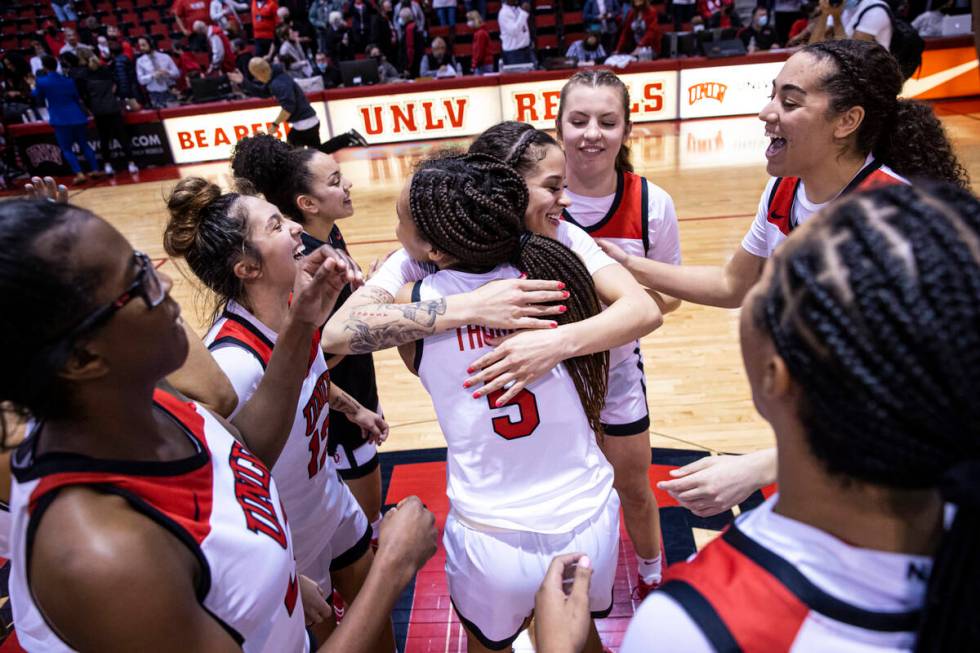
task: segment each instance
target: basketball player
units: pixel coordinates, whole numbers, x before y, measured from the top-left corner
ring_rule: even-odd
[[[631,131],[629,94],[624,82],[608,70],[588,70],[575,73],[562,88],[556,125],[567,159],[566,170],[568,186],[565,193],[571,202],[563,217],[596,238],[608,238],[633,255],[671,265],[680,265],[681,256],[677,221],[673,200],[664,190],[633,172],[627,142]],[[603,450],[616,471],[616,488],[622,502],[625,522],[638,558],[638,572],[633,598],[640,600],[661,581],[662,563],[658,507],[649,481],[650,418],[647,404],[643,359],[638,339],[611,350],[609,387],[603,418]],[[657,293],[651,293],[664,313],[677,309],[680,301]]]
[[[531,616],[535,592],[553,555],[571,550],[586,550],[594,562],[595,575],[588,605],[594,616],[605,616],[612,607],[612,589],[618,552],[618,501],[612,487],[612,470],[597,445],[595,431],[604,397],[608,360],[606,352],[576,358],[557,366],[509,402],[500,400],[500,390],[476,402],[464,381],[472,356],[488,349],[487,330],[474,324],[424,338],[401,350],[410,369],[418,374],[431,397],[448,446],[447,491],[452,506],[445,525],[446,570],[452,602],[467,632],[467,651],[508,650]],[[579,258],[557,241],[527,232],[523,225],[529,195],[524,181],[513,169],[493,157],[474,154],[423,161],[398,199],[398,239],[415,260],[430,262],[439,269],[406,291],[414,301],[436,301],[500,278],[553,277],[565,279],[570,293],[569,308],[558,320],[570,324],[599,313],[600,307],[589,273]],[[593,627],[587,649],[598,653],[603,647]]]
[[[0,399],[5,409],[34,415],[38,425],[14,454],[12,603],[20,644],[30,651],[306,651],[309,643],[298,603],[296,565],[276,486],[263,462],[233,438],[257,439],[281,422],[300,391],[312,335],[346,280],[347,270],[323,252],[307,258],[296,272],[293,303],[253,409],[242,409],[231,426],[201,406],[155,386],[181,365],[188,346],[178,307],[168,295],[171,284],[108,223],[80,208],[65,204],[16,200],[0,205],[0,331],[11,348],[0,376]],[[370,580],[364,608],[353,607],[347,618],[351,623],[322,650],[371,651],[366,635],[380,632],[384,620],[377,611],[392,607],[401,587],[435,549],[433,520],[415,500],[405,505],[383,528],[379,567]]]
[[[980,648],[976,619],[980,486],[980,407],[974,394],[980,377],[980,202],[962,187],[928,184],[918,187],[893,185],[837,201],[793,234],[768,262],[760,280],[745,296],[739,334],[755,406],[776,432],[780,493],[744,515],[689,562],[670,567],[662,590],[652,594],[636,613],[623,642],[623,653],[658,651],[971,651]],[[551,626],[584,635],[588,620],[563,620]]]
[[[759,279],[766,260],[794,229],[839,195],[884,184],[904,183],[908,178],[927,178],[967,185],[966,172],[958,162],[941,125],[928,105],[898,98],[902,85],[902,76],[892,55],[876,43],[848,40],[822,43],[806,47],[788,60],[773,83],[773,98],[759,114],[771,143],[766,151],[767,171],[772,177],[762,194],[755,222],[725,267],[673,266],[631,254],[607,239],[599,242],[607,252],[631,271],[641,284],[694,303],[732,308],[739,305],[750,287]],[[747,456],[705,458],[672,473],[679,478],[658,485],[696,513],[705,516],[725,511],[776,477],[774,449]]]
[[[303,226],[302,240],[307,255],[327,242],[337,251],[345,255],[349,266],[359,269],[350,256],[337,222],[354,214],[350,194],[351,182],[343,175],[334,157],[315,150],[296,148],[268,135],[256,135],[238,141],[230,163],[236,177],[247,180],[286,216]],[[377,448],[358,424],[348,419],[345,413],[331,406],[329,417],[328,451],[341,475],[371,523],[374,540],[381,517],[381,479]],[[332,384],[340,387],[362,406],[381,414],[372,354],[333,356],[327,360]],[[343,304],[354,290],[348,284],[342,291],[335,308]],[[388,424],[379,425],[386,436]]]
[[[546,374],[560,362],[576,356],[608,350],[612,346],[630,342],[656,329],[663,321],[656,304],[625,270],[603,255],[592,239],[582,230],[559,218],[568,201],[563,194],[565,159],[560,147],[548,134],[517,122],[504,122],[487,130],[471,145],[471,151],[489,154],[507,162],[523,176],[530,196],[524,222],[528,231],[556,239],[581,258],[606,309],[596,316],[552,330],[516,333],[503,340],[489,339],[494,349],[473,361],[467,383],[475,389],[475,400],[483,402],[488,394],[501,391],[500,400],[506,403],[522,391],[528,384]],[[498,284],[515,283],[511,280],[498,280],[474,291],[451,296],[443,302],[402,305],[389,304],[400,288],[436,271],[431,264],[415,261],[404,249],[392,254],[375,274],[341,307],[328,323],[326,333],[333,346],[354,349],[388,346],[404,342],[413,328],[417,338],[472,323],[499,329],[525,328],[520,324],[513,326],[494,321],[494,309],[482,298]],[[475,311],[468,322],[456,326],[428,315],[432,307],[448,311],[452,301],[486,307]],[[417,317],[414,325],[402,326],[387,316],[403,311]],[[562,293],[540,294],[540,301],[562,301]],[[561,305],[538,309],[541,315],[550,310],[561,310]],[[543,283],[528,280],[516,283]]]
[[[292,279],[303,255],[299,225],[283,218],[275,207],[260,198],[230,193],[224,195],[218,187],[202,179],[190,177],[179,182],[168,199],[169,220],[164,235],[164,247],[170,256],[184,259],[201,282],[213,292],[221,310],[205,340],[219,366],[224,370],[238,395],[240,410],[245,410],[267,373],[270,357],[279,340],[278,333],[288,317]],[[377,440],[381,437],[377,415],[367,411],[338,388],[332,386],[317,334],[309,342],[307,373],[292,416],[284,426],[289,436],[282,440],[278,430],[260,441],[245,440],[252,450],[270,467],[279,487],[295,541],[298,571],[316,582],[328,597],[334,585],[348,604],[354,600],[366,578],[372,561],[370,525],[346,485],[340,480],[326,449],[328,408],[331,403],[345,411]],[[325,640],[335,623],[328,618],[313,629],[320,642]],[[393,635],[389,625],[378,644],[378,650],[394,649]],[[351,269],[347,281],[355,278]]]

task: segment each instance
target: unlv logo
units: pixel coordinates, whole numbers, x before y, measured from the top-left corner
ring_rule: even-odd
[[[327,451],[328,424],[325,420],[322,426],[319,421],[324,408],[328,405],[328,399],[330,383],[329,376],[329,371],[325,371],[317,380],[313,391],[302,412],[305,420],[305,435],[309,439],[308,448],[310,452],[310,459],[308,465],[308,478],[313,478],[324,465]],[[318,348],[319,341],[315,344]]]
[[[280,545],[283,549],[287,548],[287,536],[271,497],[271,473],[261,461],[236,441],[232,447],[229,459],[234,478],[235,496],[244,513],[247,527],[250,531],[267,535]]]
[[[688,90],[689,98],[689,105],[693,105],[698,102],[705,99],[712,99],[718,101],[719,103],[723,102],[728,86],[717,82],[704,82],[692,85]]]

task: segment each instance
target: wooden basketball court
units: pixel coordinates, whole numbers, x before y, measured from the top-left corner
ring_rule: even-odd
[[[726,452],[742,453],[772,445],[772,433],[754,411],[742,367],[738,342],[738,311],[683,305],[655,332],[643,339],[654,452],[651,480],[665,478],[668,469],[704,455]],[[767,144],[760,120],[744,118],[634,125],[631,156],[637,171],[665,189],[674,199],[679,217],[683,257],[686,264],[721,265],[739,244],[754,216],[766,179],[763,152]],[[382,460],[388,502],[407,494],[429,494],[424,499],[441,517],[445,514],[443,454],[438,451],[445,445],[429,399],[417,378],[406,371],[394,350],[376,354],[380,398],[392,432],[381,452],[399,452]],[[161,269],[176,279],[173,294],[182,306],[185,317],[203,333],[209,311],[194,287],[164,255],[161,239],[166,213],[163,199],[178,177],[199,175],[230,186],[229,166],[224,162],[143,173],[139,183],[105,182],[72,192],[71,201],[109,219],[138,248],[161,261]],[[354,257],[366,268],[372,260],[396,248],[394,203],[415,161],[435,149],[450,146],[466,147],[468,141],[440,141],[346,150],[336,155],[346,176],[353,181],[354,216],[339,223]],[[425,567],[396,615],[399,641],[412,651],[465,650],[465,641],[449,609],[441,568],[443,561],[438,555]],[[980,101],[959,101],[935,105],[970,175],[976,192],[980,187]],[[660,492],[666,554],[671,563],[711,538],[723,522],[697,520]],[[617,646],[632,610],[628,595],[629,570],[635,570],[628,538],[624,538],[623,555],[613,615],[601,629],[607,645]],[[687,520],[675,529],[672,522]]]

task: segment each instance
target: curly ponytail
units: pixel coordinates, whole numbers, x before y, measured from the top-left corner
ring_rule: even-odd
[[[258,134],[240,140],[236,145],[231,158],[231,165],[234,176],[249,183],[250,189],[260,193],[284,215],[300,224],[304,224],[304,216],[296,204],[296,197],[305,194],[312,194],[314,178],[308,167],[310,162],[317,153],[316,149],[296,148],[268,134]]]
[[[528,191],[522,177],[511,167],[491,156],[479,154],[435,158],[423,161],[412,178],[409,194],[411,216],[422,238],[467,266],[483,269],[510,262],[527,274],[529,278],[562,280],[569,290],[568,310],[556,318],[559,323],[579,321],[598,314],[601,308],[591,277],[579,257],[557,241],[527,232],[522,224],[528,201]],[[608,368],[608,352],[603,352],[565,360],[592,429],[600,433],[599,414],[604,402]]]

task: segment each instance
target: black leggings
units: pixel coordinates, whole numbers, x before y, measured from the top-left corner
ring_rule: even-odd
[[[123,117],[121,113],[94,115],[94,121],[100,140],[101,154],[104,162],[108,163],[113,158],[121,159],[127,162],[132,161],[132,154],[130,144],[130,140]],[[120,147],[114,158],[111,146],[113,138],[119,142]]]

